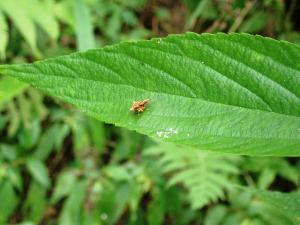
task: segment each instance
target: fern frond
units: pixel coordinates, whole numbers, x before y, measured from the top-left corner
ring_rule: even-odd
[[[168,183],[170,186],[174,185],[181,184],[188,190],[188,199],[193,209],[197,209],[217,200],[224,197],[224,192],[232,188],[233,184],[229,177],[239,172],[238,168],[235,165],[235,161],[239,158],[235,158],[223,156],[217,156],[197,151],[190,150],[174,145],[162,143],[149,149],[146,154],[150,155],[159,156],[159,163],[164,174],[170,175]]]

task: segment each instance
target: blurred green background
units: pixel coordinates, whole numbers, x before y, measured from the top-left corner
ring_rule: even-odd
[[[213,155],[168,144],[158,143],[144,136],[125,129],[106,124],[86,116],[71,106],[45,95],[37,90],[10,78],[1,76],[0,84],[0,225],[14,224],[27,225],[47,224],[70,225],[161,225],[165,224],[184,225],[291,225],[288,217],[271,204],[258,198],[251,193],[238,189],[237,184],[265,190],[275,190],[285,192],[299,190],[300,164],[299,158],[255,158],[231,156]],[[295,43],[300,43],[300,2],[295,0],[124,0],[0,0],[0,60],[2,64],[28,62],[121,42],[165,36],[169,34],[193,31],[198,33],[209,32],[244,32],[266,36]]]

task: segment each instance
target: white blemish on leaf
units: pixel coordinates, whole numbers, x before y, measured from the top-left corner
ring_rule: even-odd
[[[173,128],[168,128],[166,129],[161,131],[157,131],[156,133],[157,137],[164,139],[169,138],[173,135],[178,133],[178,130]]]
[[[101,219],[104,220],[104,221],[108,219],[108,215],[106,213],[102,213],[100,216]]]

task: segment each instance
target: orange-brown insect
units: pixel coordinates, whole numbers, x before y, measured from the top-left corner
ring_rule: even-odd
[[[146,100],[138,101],[133,101],[132,105],[130,109],[130,111],[137,112],[143,112],[147,104],[149,103],[150,99],[144,99]]]

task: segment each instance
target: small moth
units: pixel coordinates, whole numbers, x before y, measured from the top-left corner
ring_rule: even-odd
[[[147,104],[149,103],[150,99],[144,99],[146,100],[138,101],[133,101],[132,105],[130,109],[130,111],[136,112],[140,113],[138,112],[143,112]]]

